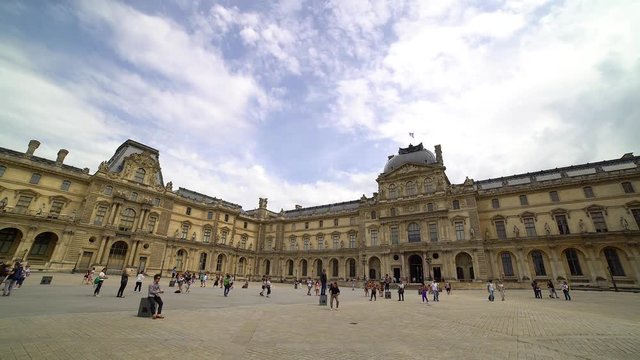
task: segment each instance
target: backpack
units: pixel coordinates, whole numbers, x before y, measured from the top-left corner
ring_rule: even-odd
[[[96,285],[102,281],[102,280],[99,276],[95,278],[94,283]]]

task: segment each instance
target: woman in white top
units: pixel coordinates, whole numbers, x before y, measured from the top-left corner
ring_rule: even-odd
[[[143,281],[145,277],[143,273],[144,272],[139,272],[136,278],[136,282],[134,290],[134,292],[136,291],[141,292],[141,289]]]

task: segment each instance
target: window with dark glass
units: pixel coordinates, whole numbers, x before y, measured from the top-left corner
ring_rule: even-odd
[[[399,230],[397,226],[391,226],[390,228],[391,242],[394,246],[395,245],[399,244]]]
[[[583,190],[585,197],[586,198],[594,198],[595,196],[592,187],[588,186],[586,187],[584,187]]]
[[[549,194],[552,202],[559,202],[559,196],[557,191],[551,191]]]
[[[246,222],[243,223],[243,228],[246,229],[247,229],[248,225],[248,223]]]
[[[371,211],[371,219],[376,219],[377,217],[376,211]]]
[[[430,223],[428,225],[430,237],[430,241],[433,242],[437,242],[438,240],[438,235],[437,224],[435,223]]]
[[[228,222],[229,220],[229,215],[227,214],[225,214],[224,219],[225,222]]]
[[[519,196],[520,204],[524,206],[529,205],[527,195],[521,195]]]
[[[102,225],[105,216],[108,208],[104,205],[100,205],[97,207],[96,214],[94,221],[94,225]]]
[[[428,203],[427,206],[427,211],[430,212],[434,211],[434,207],[433,203]]]
[[[305,222],[305,226],[304,224],[305,228],[305,229],[309,229],[309,222]]]
[[[453,225],[455,225],[456,239],[459,240],[464,240],[465,238],[464,228],[464,224],[462,221],[458,221]]]
[[[51,218],[58,218],[64,205],[64,202],[60,201],[53,201],[48,216]]]
[[[207,214],[207,218],[208,220],[212,220],[213,218],[213,213],[212,211],[208,211]]]
[[[631,209],[631,211],[637,226],[640,228],[640,209]]]
[[[577,252],[575,249],[569,249],[565,250],[565,255],[570,273],[573,276],[582,276],[583,274],[580,264]]]
[[[500,208],[500,206],[499,199],[495,198],[493,199],[492,200],[492,208],[496,209]]]
[[[414,182],[411,181],[406,184],[406,194],[410,196],[416,194],[416,186]]]
[[[120,230],[126,231],[130,231],[133,225],[134,219],[136,214],[134,210],[130,208],[127,208],[122,211],[120,218],[120,222],[119,226]]]
[[[334,226],[338,226],[339,223],[339,219],[335,218],[337,219],[334,219]]]
[[[599,212],[591,212],[590,215],[596,232],[606,232],[608,231],[603,212],[597,211]]]
[[[534,269],[536,276],[546,276],[546,272],[542,253],[539,251],[533,251],[531,255],[534,267]]]
[[[408,242],[412,243],[415,242],[419,242],[421,241],[420,232],[420,228],[418,224],[416,223],[410,223],[408,226]]]
[[[371,246],[377,246],[378,244],[378,231],[373,229],[371,231],[370,229],[371,241]]]
[[[41,178],[41,175],[37,173],[33,173],[29,182],[31,183],[29,184],[38,184]]]
[[[186,210],[186,215],[191,215],[191,211],[193,210],[189,207],[187,207]]]
[[[619,258],[617,250],[612,248],[604,248],[604,253],[607,263],[609,270],[613,276],[625,276],[625,273]]]
[[[564,235],[570,234],[570,233],[567,220],[566,215],[560,214],[562,215],[555,215],[555,219],[558,227],[559,234]]]
[[[525,217],[527,218],[523,218],[524,223],[526,232],[528,237],[534,237],[537,235],[536,232],[535,223],[534,218],[530,217]]]
[[[319,228],[322,228],[323,226],[323,220],[319,220]]]
[[[497,234],[498,239],[499,239],[503,240],[507,238],[505,223],[503,220],[497,220],[499,221],[495,221],[496,232]]]
[[[396,210],[395,208],[391,208],[390,211],[390,216],[396,216]]]
[[[157,221],[157,217],[155,216],[149,216],[147,227],[149,233],[153,233],[155,229],[155,226]]]
[[[33,197],[28,195],[20,195],[14,209],[14,212],[23,214],[27,212],[32,200],[33,200]]]
[[[631,182],[623,182],[622,185],[623,189],[625,193],[634,193],[635,191],[633,186]]]
[[[0,176],[1,178],[4,174],[6,170],[6,167],[4,165],[0,165]]]
[[[459,200],[453,200],[453,209],[460,209],[460,204]]]
[[[337,277],[339,276],[338,267],[338,261],[334,259],[332,262],[332,275],[333,277]]]
[[[511,277],[515,276],[514,274],[511,255],[510,253],[502,253],[501,255],[502,265],[504,276]]]
[[[70,187],[71,183],[69,180],[63,180],[62,184],[60,189],[64,191],[68,191]]]

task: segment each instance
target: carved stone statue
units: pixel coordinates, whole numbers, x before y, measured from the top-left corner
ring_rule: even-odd
[[[8,198],[7,197],[3,198],[0,202],[0,211],[4,211],[8,203]]]
[[[172,187],[173,185],[171,181],[169,181],[166,185],[165,190],[168,191],[172,191]]]
[[[470,239],[472,239],[472,241],[475,237],[475,232],[473,227],[471,227],[470,230]]]
[[[621,215],[620,220],[620,222],[622,229],[626,231],[629,230],[629,224],[627,220],[623,217]]]
[[[344,248],[344,240],[341,240],[340,245],[341,248]]]
[[[102,161],[99,166],[98,168],[98,172],[108,172],[108,165],[106,161]]]
[[[43,214],[45,211],[45,204],[43,203],[41,207],[37,210],[36,215],[39,216],[43,215]]]
[[[191,240],[194,241],[196,240],[196,232],[193,232]]]
[[[129,163],[125,168],[124,175],[124,177],[129,177],[131,175],[132,171],[132,164]]]
[[[174,238],[178,238],[179,232],[179,231],[180,230],[176,229],[174,234]]]
[[[546,235],[550,235],[551,231],[551,229],[548,223],[545,222],[544,228],[545,230]]]
[[[74,209],[71,214],[70,217],[70,221],[73,221],[71,222],[75,221],[77,212],[78,211]]]
[[[515,237],[515,238],[519,238],[520,233],[519,229],[515,224],[514,226],[513,232]]]
[[[264,209],[268,208],[267,207],[268,198],[259,198],[259,208]]]
[[[485,230],[485,235],[484,233],[485,239],[489,239],[490,237],[490,233],[488,229],[487,227]]]
[[[586,226],[583,220],[584,219],[580,219],[578,224],[580,233],[585,233],[586,231]]]

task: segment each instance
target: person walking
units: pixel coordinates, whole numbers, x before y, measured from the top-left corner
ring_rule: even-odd
[[[309,277],[307,280],[308,293],[307,291],[307,295],[310,296],[311,296],[311,292],[313,285],[312,281]]]
[[[265,274],[262,278],[262,287],[261,285],[262,290],[259,294],[260,296],[264,296],[264,292],[266,288],[266,276]]]
[[[490,279],[487,284],[487,288],[489,295],[489,301],[493,302],[494,300],[494,293],[495,289],[491,279]]]
[[[434,280],[431,285],[431,289],[433,296],[433,301],[438,302],[439,302],[439,284]]]
[[[448,280],[445,284],[445,288],[447,295],[450,295],[451,291],[451,285],[449,281]]]
[[[428,292],[428,287],[423,281],[419,291],[420,292],[422,296],[422,302],[425,303],[426,301],[427,305],[429,303],[427,294]]]
[[[569,293],[569,286],[565,280],[562,285],[562,290],[564,294],[565,300],[571,301],[571,297]]]
[[[96,278],[94,282],[95,286],[94,295],[96,297],[100,296],[99,294],[104,281],[104,280],[108,278],[106,274],[107,268],[103,268],[103,269]]]
[[[364,281],[363,284],[364,289],[365,297],[369,297],[370,282]]]
[[[140,271],[136,277],[136,283],[134,288],[134,292],[136,291],[141,292],[142,284],[145,277],[142,271]]]
[[[232,283],[229,273],[228,275],[227,273],[223,281],[224,289],[224,297],[227,297],[230,291]]]
[[[172,279],[176,277],[178,272],[177,273],[177,269],[178,268],[174,267],[171,272],[172,278]]]
[[[498,285],[498,290],[501,296],[501,301],[505,301],[505,288],[503,283],[502,280],[499,280]]]
[[[321,285],[321,295],[326,295],[327,282],[327,278],[326,271],[327,270],[323,269],[320,277]]]
[[[267,293],[266,297],[269,298],[271,293],[271,284],[270,277],[267,277],[266,281],[266,285]]]
[[[21,287],[26,279],[26,278],[30,276],[31,272],[30,265],[27,264],[27,265],[23,267],[19,278],[16,282],[16,288],[21,288]]]
[[[318,296],[319,296],[320,286],[320,284],[318,280],[316,280],[315,283],[314,288],[315,286],[315,295]]]
[[[398,301],[404,301],[404,290],[405,285],[403,281],[401,279],[398,285]]]
[[[125,298],[123,294],[126,287],[128,283],[128,279],[129,275],[125,268],[122,272],[121,277],[121,284],[119,289],[117,293],[117,297],[121,298]]]
[[[6,276],[5,283],[3,290],[3,296],[10,296],[12,290],[15,286],[19,278],[22,271],[22,267],[20,262],[16,261],[13,267],[8,269],[6,272]]]
[[[163,302],[159,294],[163,294],[164,292],[160,287],[159,283],[161,278],[160,274],[156,274],[153,279],[153,283],[149,285],[148,290],[148,296],[149,300],[155,302],[155,308],[153,316],[152,314],[152,319],[164,319],[164,316],[161,315],[163,306]]]
[[[352,291],[356,291],[355,290],[356,281],[354,277],[352,280]]]
[[[340,290],[338,286],[337,282],[334,281],[331,285],[329,289],[330,297],[330,310],[333,310],[333,303],[335,298],[336,306],[336,311],[338,311],[339,304],[339,300],[338,297],[340,293]]]
[[[373,301],[377,301],[377,293],[376,295],[378,285],[377,283],[373,283],[372,282],[370,291],[371,291],[370,301],[375,300]]]
[[[550,298],[554,298],[554,296],[557,300],[559,298],[552,280],[548,280],[547,285],[549,293]]]

